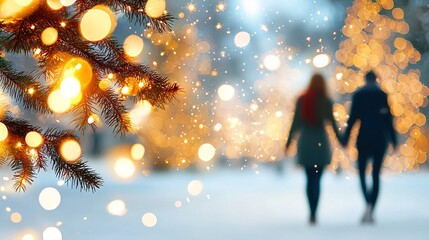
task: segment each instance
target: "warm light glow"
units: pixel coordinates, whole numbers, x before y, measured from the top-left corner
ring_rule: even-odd
[[[20,223],[22,221],[22,217],[20,213],[14,212],[16,213],[12,213],[10,217],[11,221],[14,223]]]
[[[80,158],[82,154],[80,143],[73,139],[68,139],[70,140],[65,140],[60,146],[60,152],[61,156],[66,162],[71,163],[76,163]]]
[[[148,0],[145,6],[145,12],[149,17],[154,18],[158,18],[162,16],[166,8],[166,4],[165,0]]]
[[[40,0],[2,0],[0,3],[0,19],[8,19],[19,18],[23,18],[35,11],[40,3]]]
[[[131,178],[135,173],[135,167],[134,163],[130,159],[122,157],[122,158],[117,159],[114,165],[114,170],[115,172],[120,178],[127,179]]]
[[[61,196],[58,190],[54,188],[50,187],[47,187],[40,192],[39,197],[39,202],[43,209],[48,210],[48,211],[56,209],[60,204],[61,202]]]
[[[214,155],[215,157],[216,150],[214,146],[210,144],[206,143],[207,144],[203,144],[199,147],[198,154],[199,158],[203,161],[207,162],[213,159]]]
[[[218,94],[220,98],[224,101],[228,101],[232,99],[235,93],[235,92],[234,88],[231,85],[225,84],[221,86],[220,86],[218,90]]]
[[[79,81],[76,78],[72,77],[68,77],[61,81],[60,89],[62,93],[65,97],[70,99],[74,98],[78,96],[81,90],[81,86]]]
[[[126,54],[131,57],[135,57],[137,56],[143,51],[144,45],[143,39],[136,35],[130,35],[125,39],[123,48]]]
[[[22,238],[21,240],[35,240],[34,236],[31,234],[25,234]]]
[[[59,1],[61,0],[47,0],[47,3],[50,8],[54,10],[58,10],[62,8],[63,6],[63,4]]]
[[[131,148],[131,158],[134,160],[140,160],[144,157],[145,151],[145,149],[143,145],[141,144],[133,144]]]
[[[274,55],[267,55],[264,59],[263,63],[264,63],[265,68],[270,71],[275,71],[280,68],[281,62],[278,56]]]
[[[80,30],[82,35],[86,40],[91,41],[99,41],[107,37],[113,32],[116,27],[116,20],[114,15],[112,11],[106,6],[98,5],[91,9],[86,12],[83,16],[80,23]]]
[[[1,122],[0,123],[0,142],[6,140],[6,139],[8,136],[8,130],[6,126],[6,125]]]
[[[194,181],[189,182],[188,187],[188,193],[194,196],[198,196],[203,190],[203,186],[202,182],[201,182],[197,180],[192,180]]]
[[[17,4],[23,7],[25,7],[31,4],[32,2],[32,0],[14,0]]]
[[[74,5],[73,4],[77,1],[75,0],[60,0],[60,1],[62,5],[67,7],[68,6]]]
[[[51,110],[56,113],[63,113],[70,109],[71,103],[70,99],[63,95],[62,91],[58,90],[54,90],[56,91],[51,92],[48,97],[48,105]]]
[[[235,35],[234,42],[237,47],[243,48],[247,46],[250,42],[251,38],[250,34],[246,32],[240,32]]]
[[[43,240],[62,240],[62,235],[61,231],[57,228],[53,227],[49,227],[43,231]]]
[[[35,148],[39,147],[43,142],[43,136],[39,133],[34,131],[30,131],[32,132],[27,133],[25,139],[26,144],[30,147]]]
[[[58,32],[55,28],[51,27],[48,27],[42,32],[41,37],[43,44],[48,45],[52,45],[57,41],[58,37]]]
[[[157,218],[155,214],[151,213],[145,213],[142,218],[142,223],[147,227],[154,227],[157,223]]]
[[[63,79],[70,77],[72,77],[76,79],[80,82],[80,88],[84,88],[89,85],[92,79],[93,75],[93,71],[91,66],[85,59],[77,57],[70,59],[64,66],[63,75]]]
[[[107,207],[107,211],[112,215],[117,216],[124,216],[127,212],[127,210],[125,202],[121,200],[114,200],[109,203]]]
[[[313,59],[313,65],[317,68],[323,68],[329,65],[331,61],[331,57],[327,54],[323,53],[316,55]]]

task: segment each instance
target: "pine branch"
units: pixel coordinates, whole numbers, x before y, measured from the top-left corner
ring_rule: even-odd
[[[15,182],[14,186],[17,191],[26,191],[26,185],[32,183],[36,175],[35,169],[46,169],[48,159],[51,159],[52,165],[57,177],[62,178],[73,187],[88,191],[94,191],[102,186],[103,182],[99,175],[89,168],[86,162],[83,162],[81,158],[77,159],[75,164],[69,163],[63,159],[60,153],[60,147],[63,142],[70,139],[78,140],[76,136],[70,131],[60,131],[50,128],[43,134],[44,141],[42,145],[34,149],[30,148],[25,144],[25,137],[28,132],[35,131],[41,133],[41,129],[28,123],[27,121],[7,116],[0,121],[7,126],[9,135],[7,140],[0,145],[0,147],[4,147],[8,151],[2,151],[1,156],[0,166],[8,162],[14,174],[14,178]],[[36,166],[32,163],[34,159]]]
[[[11,67],[11,63],[3,59],[0,59],[0,85],[6,93],[7,93],[15,99],[20,102],[22,102],[24,108],[36,111],[45,114],[50,112],[45,99],[47,94],[47,90],[37,81],[33,77],[22,72],[18,72]]]
[[[124,100],[120,96],[116,95],[112,89],[108,89],[105,91],[97,90],[95,94],[95,98],[101,107],[102,105],[101,113],[105,118],[105,122],[109,127],[113,127],[114,131],[119,134],[123,137],[128,132],[132,132],[132,127],[128,113],[128,111],[124,104]]]
[[[83,162],[81,158],[77,159],[77,163],[69,163],[63,160],[60,154],[60,144],[66,140],[70,139],[77,140],[77,137],[73,135],[72,131],[59,131],[53,128],[49,128],[44,134],[46,144],[44,145],[43,152],[50,156],[54,171],[58,177],[64,179],[66,183],[71,185],[71,187],[78,188],[87,191],[91,190],[93,192],[97,189],[101,187],[103,183],[102,179],[92,170],[88,167],[86,162]]]

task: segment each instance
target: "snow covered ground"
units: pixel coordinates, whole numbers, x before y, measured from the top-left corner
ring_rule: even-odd
[[[376,224],[371,226],[361,225],[359,221],[364,209],[364,205],[359,188],[357,176],[352,174],[335,175],[329,172],[324,175],[322,193],[319,209],[318,225],[312,227],[307,224],[308,216],[307,204],[304,193],[304,175],[301,169],[289,166],[283,175],[279,175],[274,169],[261,167],[258,174],[253,170],[241,170],[232,168],[218,169],[207,173],[181,172],[160,173],[137,177],[128,182],[121,182],[114,178],[106,166],[91,163],[105,177],[105,186],[95,193],[86,193],[64,186],[60,187],[56,186],[56,179],[48,173],[42,173],[32,186],[24,193],[15,193],[8,190],[7,181],[0,182],[7,189],[0,194],[4,197],[0,202],[0,240],[23,240],[24,234],[31,234],[34,240],[43,240],[42,233],[47,227],[56,227],[62,232],[62,239],[83,240],[113,239],[130,240],[138,239],[151,240],[200,240],[229,240],[326,239],[429,239],[429,173],[423,171],[417,174],[383,175],[382,188],[376,213]],[[62,200],[58,208],[52,211],[44,210],[39,203],[38,197],[41,190],[51,185],[60,191]],[[111,201],[119,199],[125,203],[127,212],[124,216],[110,215],[106,208]],[[188,183],[193,180],[200,180],[204,188],[200,195],[194,197],[188,193]],[[151,212],[157,217],[157,223],[152,229],[142,224],[142,215]],[[10,218],[11,214],[17,212],[23,217],[20,223],[13,223]],[[7,173],[8,168],[3,168],[1,174]]]

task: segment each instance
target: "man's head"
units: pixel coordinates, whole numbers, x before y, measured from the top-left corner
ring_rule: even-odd
[[[369,71],[366,75],[365,78],[367,83],[368,82],[376,82],[377,77],[374,71]]]

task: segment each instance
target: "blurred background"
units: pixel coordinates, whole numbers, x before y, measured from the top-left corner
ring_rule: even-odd
[[[202,1],[167,1],[167,10],[177,18],[173,26],[173,32],[160,34],[131,25],[117,14],[118,26],[114,34],[121,42],[133,34],[140,36],[145,45],[138,57],[138,62],[146,64],[182,87],[176,99],[164,109],[157,109],[144,101],[129,105],[136,134],[118,138],[96,115],[92,120],[101,127],[95,132],[88,132],[81,136],[84,158],[105,180],[105,187],[94,193],[83,193],[68,187],[48,172],[41,172],[34,184],[23,194],[12,191],[11,174],[7,167],[1,168],[0,226],[2,239],[91,239],[262,239],[289,239],[336,238],[346,236],[351,239],[425,239],[429,217],[429,193],[424,186],[429,180],[427,159],[429,150],[427,117],[428,112],[429,29],[429,3],[424,0],[376,0],[372,9],[364,6],[363,1],[341,0],[288,1],[236,0]],[[294,162],[294,149],[286,156],[284,146],[289,129],[295,100],[305,88],[313,72],[321,72],[329,83],[331,96],[335,101],[335,116],[341,128],[347,120],[351,95],[363,82],[363,71],[371,68],[377,69],[382,79],[380,86],[391,95],[389,99],[395,119],[395,128],[401,135],[401,147],[386,157],[379,207],[376,213],[377,225],[368,227],[358,225],[364,208],[355,169],[356,149],[352,146],[344,150],[333,140],[334,158],[323,181],[319,226],[307,227],[307,205],[304,193],[304,175]],[[49,116],[38,120],[45,125],[66,126],[70,118],[66,116]],[[362,22],[383,15],[370,35],[363,31]],[[23,69],[27,69],[32,60],[25,56],[7,56]]]

